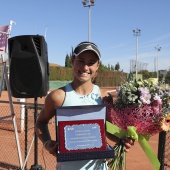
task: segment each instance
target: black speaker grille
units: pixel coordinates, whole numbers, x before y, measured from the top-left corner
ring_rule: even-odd
[[[12,78],[14,79],[10,80],[15,90],[18,91],[17,89],[19,89],[19,91],[18,93],[27,95],[34,94],[34,95],[38,94],[41,88],[42,84],[42,75],[40,67],[38,62],[36,56],[34,56],[30,58],[13,58],[11,62],[11,66],[10,73]],[[38,67],[40,68],[37,68]]]
[[[39,37],[33,37],[33,40],[36,47],[37,51],[39,55],[40,57],[41,55],[41,43],[39,42],[41,42]]]

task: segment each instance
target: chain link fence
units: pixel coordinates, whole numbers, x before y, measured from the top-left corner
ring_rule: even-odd
[[[165,142],[164,157],[163,156],[164,163],[164,167],[163,165],[164,170],[170,170],[170,132],[168,133],[166,133],[166,139],[165,137],[166,141],[165,139],[166,142]]]
[[[0,110],[0,170],[20,170],[20,165],[18,157],[16,141],[14,132],[14,128],[12,119],[10,115],[11,115],[9,104],[4,105],[0,102],[1,105]],[[34,165],[34,161],[35,156],[34,149],[34,123],[35,119],[34,116],[35,112],[34,105],[25,105],[17,103],[16,105],[14,102],[14,111],[17,123],[17,126],[21,148],[21,152],[23,160],[23,165],[25,162],[25,170],[30,169],[32,165]],[[166,132],[161,132],[159,136],[159,141],[158,158],[161,163],[160,170],[170,170],[170,132],[164,133]],[[56,166],[56,158],[51,155],[45,150],[43,148],[42,142],[38,140],[38,165],[40,165],[46,170],[54,170]],[[53,139],[55,140],[56,133],[55,129],[55,121],[53,118],[49,123],[49,130]],[[39,113],[43,105],[38,105],[37,111],[39,115]]]
[[[20,170],[20,164],[19,162],[16,142],[14,131],[13,121],[12,120],[10,107],[6,105],[1,105],[0,110],[0,170]],[[32,165],[34,165],[35,162],[34,157],[35,159],[34,150],[34,107],[35,106],[14,104],[14,111],[16,119],[19,138],[21,148],[21,152],[23,160],[23,166],[25,163],[25,170],[30,169]],[[55,169],[56,165],[56,158],[51,155],[45,150],[44,151],[43,146],[40,140],[38,140],[38,153],[37,157],[38,161],[38,165],[41,165],[43,169],[50,170]],[[49,129],[52,137],[55,141],[55,124],[53,119],[49,123]],[[42,107],[38,105],[38,107],[37,111],[39,115],[39,113]]]
[[[161,170],[170,170],[170,144],[169,146],[170,140],[170,132],[161,132],[159,135],[159,141],[158,154],[158,158],[161,164],[160,169]]]

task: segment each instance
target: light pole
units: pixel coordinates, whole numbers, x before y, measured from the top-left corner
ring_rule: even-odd
[[[133,35],[136,36],[136,68],[135,66],[136,70],[136,80],[137,80],[138,66],[138,36],[140,36],[140,34],[141,30],[137,28],[136,30],[133,30]]]
[[[82,2],[84,7],[88,7],[89,8],[88,13],[88,40],[90,43],[90,38],[91,34],[90,30],[91,24],[91,20],[90,22],[91,16],[91,6],[94,6],[94,1],[96,0],[85,0]]]
[[[156,61],[157,67],[157,78],[159,81],[159,77],[158,64],[159,52],[161,51],[161,47],[158,46],[154,48],[157,50],[157,63]]]

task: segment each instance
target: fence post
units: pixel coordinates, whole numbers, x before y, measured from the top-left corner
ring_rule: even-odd
[[[159,137],[158,148],[158,160],[159,160],[161,165],[160,166],[160,170],[164,170],[164,157],[165,147],[166,137],[166,133],[167,132],[163,131],[159,133]]]
[[[23,132],[24,130],[24,128],[25,124],[24,126],[25,122],[25,105],[23,104],[21,104],[20,113],[20,131]],[[27,100],[24,98],[19,98],[18,101],[20,102],[24,102]]]

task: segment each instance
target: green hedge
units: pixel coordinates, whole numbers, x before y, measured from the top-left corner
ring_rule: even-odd
[[[100,70],[99,69],[98,74],[94,82],[96,84],[100,86],[100,87],[113,86],[117,86],[121,85],[121,83],[125,82],[127,79],[127,75],[128,74],[117,71],[106,71]]]
[[[56,80],[65,81],[69,81],[73,79],[72,69],[70,68],[60,67],[52,66],[50,67],[50,71],[49,80],[52,81]]]
[[[125,73],[117,71],[109,71],[99,70],[98,73],[97,77],[95,78],[94,83],[100,86],[100,87],[113,86],[118,86],[122,83],[127,80],[127,73]],[[51,66],[50,69],[50,75],[49,77],[50,81],[54,81],[58,80],[63,81],[71,81],[73,78],[73,73],[72,68],[61,67]]]

